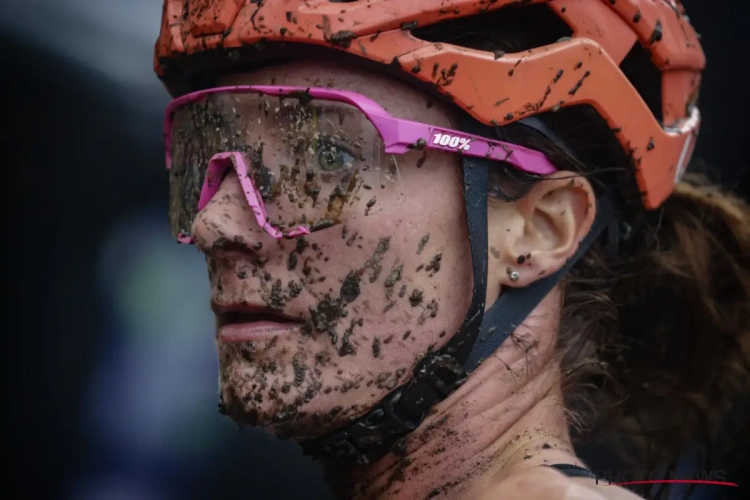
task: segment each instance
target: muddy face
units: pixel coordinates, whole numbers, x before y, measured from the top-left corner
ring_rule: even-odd
[[[365,211],[378,203],[376,185],[372,195],[361,193],[357,203],[366,209],[359,215],[295,240],[274,240],[258,226],[248,206],[235,173],[227,175],[214,199],[199,213],[191,229],[197,245],[206,256],[215,308],[248,305],[287,317],[289,327],[268,339],[228,343],[217,336],[220,367],[220,409],[240,424],[259,425],[290,438],[318,436],[362,415],[392,390],[409,379],[414,364],[428,351],[442,347],[461,324],[469,304],[472,280],[458,156],[417,151],[397,157],[404,198],[398,206],[380,208],[373,214]],[[382,76],[347,67],[302,63],[292,63],[226,79],[218,84],[326,86],[365,93],[396,116],[452,128],[446,112],[413,89]],[[319,193],[295,190],[295,203],[269,207],[269,212],[298,207],[299,198]],[[345,196],[338,200],[330,198],[322,203],[350,203]],[[293,220],[296,215],[288,212],[283,218]]]

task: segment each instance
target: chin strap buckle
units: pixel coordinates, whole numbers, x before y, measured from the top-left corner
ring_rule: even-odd
[[[464,383],[468,376],[456,359],[449,355],[435,352],[424,357],[414,369],[414,378],[404,386],[389,394],[382,402],[363,417],[346,427],[330,435],[302,443],[305,454],[318,458],[358,465],[372,463],[386,454],[398,440],[419,426],[433,405],[444,399]]]

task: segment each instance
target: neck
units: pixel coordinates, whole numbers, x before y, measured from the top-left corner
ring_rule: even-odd
[[[468,491],[479,491],[514,469],[559,462],[573,463],[574,457],[569,439],[559,380],[559,370],[553,360],[555,335],[540,329],[522,326],[493,356],[487,359],[459,390],[435,407],[419,428],[408,436],[395,450],[374,464],[346,471],[327,469],[336,490],[348,498],[431,498],[440,494],[442,498],[464,498]]]

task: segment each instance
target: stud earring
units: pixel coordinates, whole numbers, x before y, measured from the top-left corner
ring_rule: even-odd
[[[518,272],[508,269],[508,275],[511,281],[515,282],[518,281],[518,280],[520,276]]]

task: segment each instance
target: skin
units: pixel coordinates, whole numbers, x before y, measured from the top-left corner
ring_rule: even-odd
[[[287,258],[298,242],[274,240],[260,229],[248,207],[235,174],[227,175],[214,199],[199,213],[192,227],[197,246],[206,256],[213,293],[212,303],[220,318],[222,309],[238,303],[264,306],[275,280],[280,280],[285,298],[283,312],[301,321],[273,340],[237,343],[219,342],[221,408],[239,424],[260,426],[287,438],[302,439],[326,433],[363,414],[396,386],[406,382],[417,359],[431,348],[441,348],[461,324],[469,305],[472,277],[458,156],[430,152],[421,167],[416,167],[422,153],[413,152],[397,158],[406,195],[403,204],[370,216],[347,219],[347,237],[341,225],[310,234],[298,260],[309,259],[307,275],[302,264],[290,269]],[[371,466],[336,474],[337,488],[352,498],[545,498],[639,498],[620,488],[597,486],[593,479],[572,479],[541,465],[556,463],[580,464],[569,441],[555,352],[561,294],[555,289],[493,356],[488,357],[461,388],[437,406],[420,427],[407,438],[404,454],[390,454]],[[523,287],[560,268],[575,251],[594,219],[594,194],[586,179],[570,180],[571,172],[560,172],[514,203],[490,200],[488,234],[490,247],[487,304],[492,304],[506,287]],[[325,86],[364,93],[395,116],[455,129],[450,110],[403,83],[378,74],[346,66],[309,62],[296,62],[223,78],[218,85],[255,84]],[[349,273],[361,273],[358,296],[340,308],[348,312],[335,326],[336,344],[326,332],[306,332],[301,324],[310,319],[310,307],[338,297]],[[389,293],[385,282],[393,267],[404,266],[400,279]],[[287,297],[290,280],[304,285],[298,296]],[[440,253],[440,271],[427,272],[425,268]],[[341,343],[353,321],[355,326],[348,337],[351,350]],[[422,301],[409,301],[416,288],[422,291]],[[418,253],[418,242],[429,233],[429,240]],[[383,269],[373,280],[373,261]],[[510,281],[509,270],[519,272],[519,280]],[[389,238],[387,251],[382,251],[384,238]],[[358,234],[351,246],[346,240]]]

